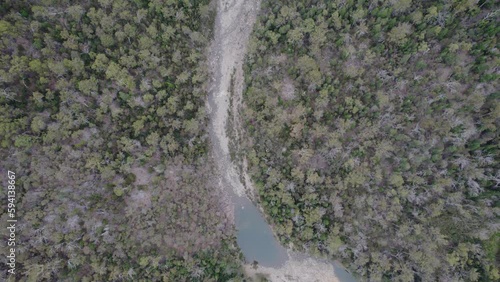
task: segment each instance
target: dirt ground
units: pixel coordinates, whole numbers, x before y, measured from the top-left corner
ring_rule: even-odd
[[[209,64],[212,75],[211,85],[209,91],[210,92],[207,108],[211,118],[210,128],[213,145],[213,156],[223,179],[224,184],[231,187],[237,195],[242,196],[245,194],[245,188],[241,182],[237,171],[235,167],[231,162],[229,151],[229,140],[226,131],[226,126],[228,119],[228,112],[230,105],[230,95],[231,77],[234,73],[234,90],[236,101],[232,103],[236,108],[241,99],[240,99],[243,87],[243,78],[242,65],[246,50],[246,45],[253,26],[260,3],[260,1],[228,0],[218,0],[218,12],[216,20],[215,33],[215,37],[211,45],[209,55]]]
[[[300,258],[296,255],[290,255],[290,258],[285,265],[280,268],[273,268],[258,266],[255,268],[251,265],[245,265],[245,271],[250,277],[257,281],[260,280],[255,279],[258,275],[266,277],[269,281],[276,282],[337,282],[339,281],[334,272],[332,264],[324,262],[311,258]]]

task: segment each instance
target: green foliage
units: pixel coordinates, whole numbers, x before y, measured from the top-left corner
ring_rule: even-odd
[[[263,207],[270,216],[282,241],[304,249],[339,258],[363,279],[374,281],[497,281],[499,270],[496,230],[498,223],[499,118],[497,38],[498,30],[498,4],[491,1],[390,1],[264,1],[262,14],[252,35],[250,48],[245,68],[246,91],[244,95],[243,124],[247,124],[247,160]],[[294,11],[293,19],[283,20],[283,11]],[[268,36],[284,29],[277,41]]]
[[[0,3],[0,103],[1,167],[17,172],[16,204],[23,231],[17,233],[20,245],[14,281],[227,281],[241,276],[241,261],[230,222],[222,209],[222,201],[212,183],[213,171],[207,153],[204,80],[207,76],[204,55],[213,23],[214,12],[207,0],[195,1],[81,1],[71,4],[67,1],[6,1]],[[3,270],[0,280],[7,281],[7,272]]]

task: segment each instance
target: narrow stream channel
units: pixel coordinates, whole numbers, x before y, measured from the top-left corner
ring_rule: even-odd
[[[259,266],[269,269],[281,269],[281,275],[287,275],[293,270],[300,266],[291,253],[284,248],[274,236],[270,227],[259,210],[246,196],[239,175],[231,161],[229,151],[229,141],[226,132],[226,127],[228,116],[231,76],[236,71],[234,79],[242,81],[242,63],[244,59],[247,44],[260,4],[260,0],[217,0],[218,2],[214,41],[212,43],[209,54],[209,63],[213,75],[207,103],[207,109],[210,116],[209,128],[213,155],[219,173],[221,177],[220,182],[232,202],[234,209],[235,221],[237,232],[237,242],[242,251],[247,262],[257,261]],[[354,278],[337,263],[329,264],[331,270],[326,270],[335,278],[320,281],[337,281],[354,282]],[[297,281],[307,281],[311,278],[300,277],[300,273]],[[291,264],[292,260],[296,264]],[[334,271],[337,279],[333,275]]]

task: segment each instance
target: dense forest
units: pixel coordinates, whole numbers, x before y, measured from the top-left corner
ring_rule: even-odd
[[[500,281],[500,187],[499,142],[500,110],[498,37],[500,4],[492,0],[305,0],[299,1],[265,0],[249,45],[245,69],[244,103],[239,114],[245,129],[234,156],[246,157],[258,198],[283,245],[341,261],[362,280],[373,281]],[[228,216],[209,152],[205,106],[208,79],[206,50],[213,32],[216,2],[207,0],[104,0],[76,1],[39,0],[31,1],[3,0],[0,9],[0,175],[16,172],[17,255],[16,276],[7,275],[5,257],[1,257],[1,281],[244,281],[232,218]],[[6,222],[9,214],[1,207],[0,220]],[[7,189],[1,189],[0,198],[7,199]],[[8,230],[2,227],[1,237],[8,238]]]
[[[263,7],[252,36],[245,68],[246,87],[241,115],[246,131],[244,150],[261,204],[281,241],[298,249],[339,259],[363,280],[376,281],[500,281],[499,187],[500,183],[499,148],[500,107],[498,34],[500,30],[498,1],[439,0],[435,1],[397,0],[321,0],[279,1],[263,0]]]
[[[188,1],[159,0],[151,1],[102,0],[94,1],[36,1],[5,0],[0,2],[0,147],[2,180],[9,170],[17,174],[17,258],[16,275],[8,277],[3,255],[1,281],[224,281],[241,276],[241,255],[236,243],[233,224],[224,211],[224,204],[214,180],[214,172],[209,158],[205,108],[207,72],[205,50],[211,36],[216,6],[208,0]],[[2,208],[1,221],[7,222],[6,210]],[[8,237],[7,230],[2,228],[3,239]],[[2,189],[1,198],[6,200],[6,190]],[[6,254],[5,247],[2,243],[2,254]]]

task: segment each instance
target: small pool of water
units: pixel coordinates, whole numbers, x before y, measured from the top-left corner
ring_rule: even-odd
[[[334,272],[340,282],[357,282],[357,281],[352,274],[346,271],[346,269],[338,262],[336,260],[333,264]]]
[[[278,267],[283,265],[288,260],[288,256],[286,251],[274,237],[271,229],[259,211],[247,197],[235,197],[235,214],[237,233],[237,242],[243,253],[247,262],[252,263],[253,261],[257,261],[259,265],[270,267]]]
[[[260,212],[247,197],[240,197],[233,194],[232,199],[235,206],[235,220],[237,231],[237,242],[247,262],[250,263],[257,261],[259,265],[267,267],[279,268],[285,264],[289,258],[287,251],[274,236],[271,229]],[[344,268],[338,261],[332,262],[332,270],[338,278],[340,282],[356,282],[356,279],[348,272]]]

